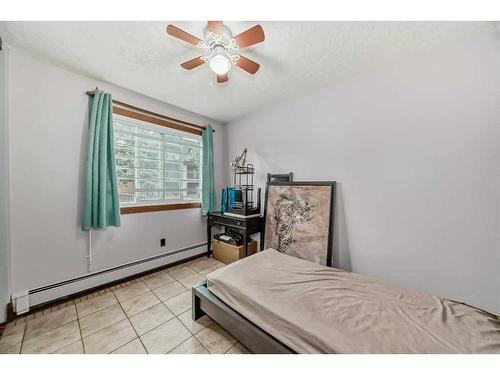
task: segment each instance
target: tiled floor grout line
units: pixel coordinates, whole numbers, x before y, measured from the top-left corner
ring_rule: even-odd
[[[139,340],[141,344],[144,349],[145,350],[146,350],[146,354],[149,354],[144,346],[141,340],[140,341],[140,337],[137,337],[133,339],[120,346],[112,351],[112,352],[106,354],[112,354],[118,350],[134,341],[134,340],[139,339]]]
[[[151,291],[153,291],[162,287],[169,284],[173,283],[177,281],[176,279],[172,277],[174,279],[171,281],[166,282],[166,283],[154,288],[149,287],[149,286],[145,283],[148,288],[150,288]]]
[[[155,294],[155,296],[161,301],[159,302],[166,303],[164,302],[172,298],[176,297],[181,294],[187,292],[185,291],[187,290],[183,291],[168,298],[164,300],[163,300],[158,296]],[[167,308],[169,307],[165,305]],[[170,308],[169,310],[171,311]]]
[[[173,281],[171,281],[156,288],[155,287],[155,291],[157,289],[159,289],[165,286],[166,285],[172,284],[175,283],[179,283],[181,282],[177,279],[172,277],[173,279]]]
[[[27,324],[26,322],[24,328],[23,332],[23,336],[21,342],[20,348],[19,349],[19,353],[17,354],[21,354],[22,353],[22,349],[24,344],[25,335],[26,335]]]
[[[196,340],[209,354],[211,354],[209,350],[195,337],[195,335],[190,332],[192,335],[192,336],[183,341],[172,349],[166,353],[164,354],[168,354],[170,353],[183,344],[187,341],[192,338]],[[182,321],[181,322],[182,324]]]
[[[191,332],[187,326],[179,319],[179,320],[184,327],[191,333],[192,337],[196,339],[201,345],[202,347],[206,349],[209,354],[212,354],[207,347],[205,347],[201,341],[196,337],[196,334],[211,326],[216,322],[212,321],[209,325],[205,326],[199,331],[195,334]],[[178,315],[180,315],[184,313],[190,310],[186,310],[186,311]],[[187,338],[183,343],[188,340]],[[179,347],[182,343],[178,345]],[[176,348],[172,349],[173,350]]]
[[[78,315],[78,311],[75,305],[75,309],[77,314],[77,320],[80,333],[80,337],[82,344],[82,346],[84,354],[86,353],[85,348],[84,340],[83,339],[83,335],[81,329],[80,323],[80,319]]]
[[[201,346],[207,350],[208,354],[212,354],[208,348],[204,346],[202,342],[194,335],[192,336],[199,342]],[[206,328],[209,326],[205,327]],[[201,330],[200,331],[201,333]]]
[[[125,302],[131,299],[145,294],[151,291],[159,301],[159,303],[147,308],[148,309],[157,305],[161,303],[166,307],[168,311],[172,313],[173,317],[143,333],[143,335],[153,330],[163,324],[173,319],[173,318],[177,318],[186,329],[191,333],[192,337],[196,337],[184,324],[178,317],[179,316],[189,310],[187,310],[182,312],[177,315],[171,311],[165,303],[168,299],[163,301],[155,294],[153,290],[146,285],[148,290],[126,299],[122,301],[119,301],[114,290],[109,293],[113,294],[117,302],[117,303],[107,307],[81,317],[81,318],[85,318],[94,314],[110,308],[118,304],[123,312],[126,318],[129,322],[134,330],[141,343],[147,353],[147,350],[138,333],[130,320],[130,318],[125,311],[122,305],[122,302]],[[84,339],[80,323],[80,319],[77,308],[75,303],[76,320],[79,328],[80,338],[84,352],[86,354],[85,348]],[[25,325],[23,332],[23,336],[19,353],[21,353],[25,335],[27,323]],[[186,289],[186,290],[176,295],[169,298],[170,299],[175,297],[190,290],[190,289],[181,283]],[[100,329],[85,337],[88,337],[97,333],[107,328],[108,326]],[[135,338],[130,341],[124,344],[113,351],[114,351],[126,345],[135,339]],[[60,350],[75,343],[73,342],[55,351]],[[195,270],[195,274],[205,277],[206,276],[201,274]],[[172,283],[171,282],[163,285],[154,289],[157,289]],[[134,316],[146,310],[148,310],[144,309],[131,316]],[[54,327],[54,329],[64,326],[64,324],[60,326]],[[200,342],[200,343],[208,352],[208,349]],[[120,290],[127,288],[127,287],[117,289]],[[179,280],[174,278],[176,281],[180,282]],[[131,285],[135,285],[135,283]]]
[[[119,303],[117,300],[117,302],[113,304],[97,310],[80,317],[79,315],[78,318],[79,319],[85,319],[89,317],[94,314],[102,312],[105,310],[110,308],[114,306],[118,303]]]
[[[182,325],[182,323],[178,317],[174,313],[174,318],[170,319],[167,322],[161,323],[164,324],[171,321],[171,320],[176,319],[178,320],[181,325]],[[191,336],[182,342],[188,341],[187,340],[190,338],[195,336],[188,330],[188,332],[189,332]],[[168,351],[164,353],[161,354],[167,354],[170,352]]]
[[[166,353],[164,354],[168,354],[170,353],[178,347],[180,346],[190,339],[194,337],[194,335],[192,335],[192,336],[183,341],[179,344],[170,350]]]
[[[74,344],[79,341],[82,341],[82,348],[83,346],[83,339],[79,339],[81,340],[78,340],[66,345],[61,348],[57,349],[54,351],[48,354],[58,354],[55,352],[57,352],[65,348]],[[84,353],[85,355],[85,351],[84,349]]]
[[[89,317],[94,314],[103,312],[105,310],[109,309],[113,307],[117,304],[119,304],[119,302],[118,302],[114,304],[101,309],[94,312],[90,314],[88,314],[82,317],[81,319],[85,319]],[[99,330],[84,337],[87,337],[93,335],[93,334],[98,332],[102,330],[103,329],[99,329]],[[77,319],[80,320],[80,318]],[[82,338],[83,340],[83,335]]]
[[[147,354],[149,354],[149,353],[146,348],[139,335],[134,326],[130,320],[123,307],[120,302],[119,300],[118,303],[120,306],[120,307],[125,315],[125,316],[135,333],[137,337],[136,338],[139,339],[140,342]],[[120,347],[113,350],[114,351],[118,350],[121,347],[125,345],[126,345],[136,339],[134,338],[134,339],[121,346]],[[144,295],[146,293],[145,291]],[[116,296],[116,293],[115,296],[118,299]],[[147,285],[146,286],[147,288]]]
[[[113,307],[115,307],[115,305],[120,305],[119,301],[118,303],[112,305],[100,310],[96,311],[96,312],[85,316],[84,318],[90,317],[92,315],[96,313],[102,312]],[[86,338],[95,334],[103,330],[111,325],[116,324],[114,323],[113,323],[109,325],[93,332],[89,334],[86,336],[84,337]],[[122,321],[126,319],[125,318],[115,322],[117,323]],[[83,337],[82,335],[82,339],[83,341]],[[126,317],[126,314],[125,315]]]
[[[223,353],[226,354],[235,346],[239,343],[238,341],[232,345],[226,352]]]
[[[167,267],[150,274],[143,276],[115,285],[112,287],[106,287],[100,290],[84,295],[79,298],[76,298],[61,304],[61,306],[64,305],[64,306],[54,312],[69,306],[66,305],[69,303],[74,306],[78,304],[86,301],[103,295],[108,294],[116,290],[123,289],[131,285],[121,286],[132,282],[131,286],[132,285],[139,282],[144,282],[144,278],[148,276],[152,278],[160,276],[162,273],[166,273],[171,276],[168,272],[168,270],[176,269],[176,267],[188,267],[184,264],[180,264],[172,267]],[[30,315],[22,316],[14,320],[14,326],[29,322],[29,321],[37,319],[46,315],[42,315],[36,318],[31,313]],[[95,296],[92,294],[104,292],[104,294]],[[80,299],[90,297],[88,296],[93,296],[89,299],[83,300]],[[51,308],[59,307],[56,305]],[[74,302],[77,300],[78,299],[78,302]],[[174,278],[176,281],[178,280]]]
[[[119,301],[115,293],[115,297],[117,298],[118,303],[126,302],[127,301],[133,298],[135,298],[143,295],[149,292],[152,292],[156,297],[156,294],[154,294],[153,290],[149,289],[149,287],[148,286],[148,290],[140,293],[136,295],[126,299],[122,301]]]
[[[138,334],[125,311],[124,311],[123,307],[113,291],[109,292],[114,294],[117,301],[115,304],[86,315],[81,318],[86,318],[96,313],[101,312],[105,310],[115,306],[115,305],[119,305],[125,316],[125,318],[113,324],[120,322],[126,319],[128,319],[133,328],[136,333],[137,337],[135,338],[141,338]],[[81,329],[80,323],[80,319],[77,312],[77,318],[75,319],[78,323],[80,334],[80,340],[82,341],[82,345],[84,349],[85,354],[85,349],[84,338]],[[86,338],[93,335],[109,327],[109,325],[102,328],[84,337]],[[127,301],[138,296],[148,293],[148,291],[134,296],[122,301],[123,302]],[[56,329],[71,323],[72,321],[53,328]],[[56,350],[56,351],[64,348],[75,343],[73,342],[61,348]],[[26,325],[23,334],[23,338],[22,343],[24,343],[24,339],[26,330]],[[158,303],[163,303],[168,310],[170,311],[167,306],[160,299]],[[48,331],[34,337],[33,338],[41,336]],[[134,316],[146,310],[141,311],[131,316]],[[121,347],[129,343],[135,339],[134,339],[119,347]],[[150,307],[156,306],[156,304]],[[156,329],[159,325],[155,327]],[[22,349],[21,347],[20,353]],[[76,304],[75,307],[76,310]],[[176,315],[172,313],[175,316]]]
[[[143,276],[117,285],[113,288],[104,288],[96,292],[81,297],[78,302],[72,301],[71,306],[74,306],[79,333],[79,340],[81,341],[83,352],[86,353],[82,328],[80,320],[119,304],[121,310],[126,317],[120,321],[127,319],[137,337],[114,349],[114,352],[138,338],[147,354],[148,352],[130,318],[158,305],[160,302],[172,314],[171,318],[142,333],[144,335],[156,329],[160,326],[176,318],[181,324],[190,333],[190,337],[185,340],[169,351],[169,352],[186,342],[189,338],[194,337],[197,342],[210,353],[210,351],[181,320],[179,317],[190,309],[189,308],[176,314],[167,305],[168,300],[175,298],[184,293],[190,292],[195,284],[188,281],[184,284],[182,281],[188,278],[195,278],[206,279],[207,275],[200,273],[210,268],[219,268],[224,266],[219,263],[200,264],[202,268],[200,270],[197,261],[190,264],[182,264],[173,268],[166,268],[151,275],[147,278]],[[80,318],[77,307],[81,303],[83,303],[107,294],[112,294],[116,301],[113,305],[101,308]],[[136,298],[148,293],[151,292],[159,302],[142,310],[135,313],[129,317],[122,304],[131,299]],[[175,282],[185,287],[183,291],[164,300],[163,300],[153,291],[164,287]],[[16,320],[13,325],[16,326],[24,324],[23,333],[19,349],[20,354],[25,346],[27,326],[29,321],[36,320],[52,313],[68,307],[67,303],[48,314],[43,314],[35,318],[34,315],[28,322],[26,317]],[[122,290],[142,282],[147,290],[141,292],[122,301],[118,300],[118,291]],[[160,278],[163,275],[172,278],[153,289],[146,284],[147,279]],[[169,271],[183,268],[190,269],[192,273],[183,277],[177,276],[173,276]],[[66,325],[66,324],[51,327],[50,330],[34,337],[42,336],[43,334]],[[110,324],[86,336],[88,337],[108,328]],[[78,340],[53,351],[56,352],[69,346],[75,344]],[[201,328],[196,334],[211,326],[214,322],[211,323]],[[238,344],[238,340],[228,350]],[[203,262],[206,260],[202,258],[198,261]]]
[[[72,320],[56,327],[50,330],[44,332],[36,336],[32,337],[26,340],[33,340],[42,336],[56,329],[58,329],[69,325],[73,323],[78,320],[77,318],[74,320]],[[57,349],[50,353],[44,353],[47,354],[51,354],[59,350],[76,342],[77,341],[75,341],[61,347]],[[20,354],[22,350],[22,348],[23,344],[24,346],[26,331],[26,326],[23,335],[23,339],[21,343]],[[42,354],[40,353],[32,353],[35,354]],[[81,334],[80,332],[80,336],[81,338]],[[82,339],[82,343],[83,345],[83,341]]]
[[[96,311],[90,314],[88,314],[82,317],[82,318],[86,318],[96,313],[101,312],[107,309],[114,307],[115,305],[119,305],[122,311],[124,312],[125,318],[120,320],[119,321],[112,324],[111,325],[118,323],[126,319],[128,319],[128,317],[120,303],[117,298],[117,303],[116,303],[112,305]],[[102,328],[84,337],[86,338],[91,336],[102,331],[103,330],[109,327],[110,325],[107,326]],[[81,341],[82,339],[82,345],[84,346],[84,342],[83,339],[84,339],[83,335],[81,331],[80,320],[78,317],[77,319],[80,331]],[[136,295],[138,296],[147,293],[147,292]],[[130,299],[134,297],[124,300],[124,302]],[[114,294],[114,291],[110,292]],[[60,325],[59,327],[55,327],[57,328],[61,327]],[[84,352],[85,350],[85,346],[84,348]],[[116,294],[115,297],[116,299]],[[131,324],[130,320],[129,321]],[[134,330],[135,332],[135,327]]]
[[[142,334],[140,336],[138,335],[139,338],[150,332],[155,329],[164,324],[175,318],[176,318],[175,314],[165,305],[163,301],[161,301],[157,304],[152,306],[147,309],[141,311],[131,316],[134,316],[149,309],[150,308],[157,306],[158,304],[162,304],[166,307],[168,311],[172,313],[173,316],[169,319],[165,321],[146,331]]]

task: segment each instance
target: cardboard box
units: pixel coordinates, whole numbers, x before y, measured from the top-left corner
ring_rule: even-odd
[[[226,264],[234,262],[244,257],[244,253],[243,246],[236,246],[220,241],[214,239],[212,242],[213,254],[215,259]],[[253,254],[257,252],[257,241],[252,241],[248,243],[247,251],[248,255]]]

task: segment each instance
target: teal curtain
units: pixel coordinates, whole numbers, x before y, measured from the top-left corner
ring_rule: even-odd
[[[121,225],[115,161],[112,110],[112,95],[96,88],[94,96],[89,98],[89,132],[88,149],[85,182],[85,192],[83,212],[82,230],[87,230]]]
[[[202,132],[203,161],[202,170],[202,215],[205,215],[209,212],[215,211],[215,197],[214,174],[213,151],[213,130],[210,124]]]

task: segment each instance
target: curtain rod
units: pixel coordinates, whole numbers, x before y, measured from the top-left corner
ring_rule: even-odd
[[[163,115],[150,111],[141,108],[113,99],[112,102],[120,106],[131,109],[135,111],[154,116],[170,121],[191,127],[197,129],[201,130],[205,130],[207,126],[202,126],[194,124],[173,118]],[[85,91],[85,95],[91,96],[95,96],[95,91]],[[215,132],[215,130],[212,131]]]

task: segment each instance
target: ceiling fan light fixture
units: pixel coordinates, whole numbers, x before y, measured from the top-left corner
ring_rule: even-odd
[[[217,75],[217,83],[224,83],[228,81],[229,75],[229,71],[234,65],[250,74],[255,74],[259,69],[260,65],[254,61],[239,54],[231,54],[232,50],[238,51],[256,44],[263,42],[265,38],[263,29],[260,25],[256,25],[233,37],[231,30],[224,26],[223,21],[208,21],[204,39],[201,39],[186,32],[173,25],[168,25],[166,29],[167,33],[172,36],[199,48],[207,50],[205,54],[184,62],[180,64],[183,69],[190,70],[194,69],[206,63],[209,67],[211,71]]]
[[[209,61],[209,66],[212,71],[218,75],[226,74],[230,69],[231,65],[231,61],[225,56],[221,54],[217,54],[213,56],[212,56]]]

